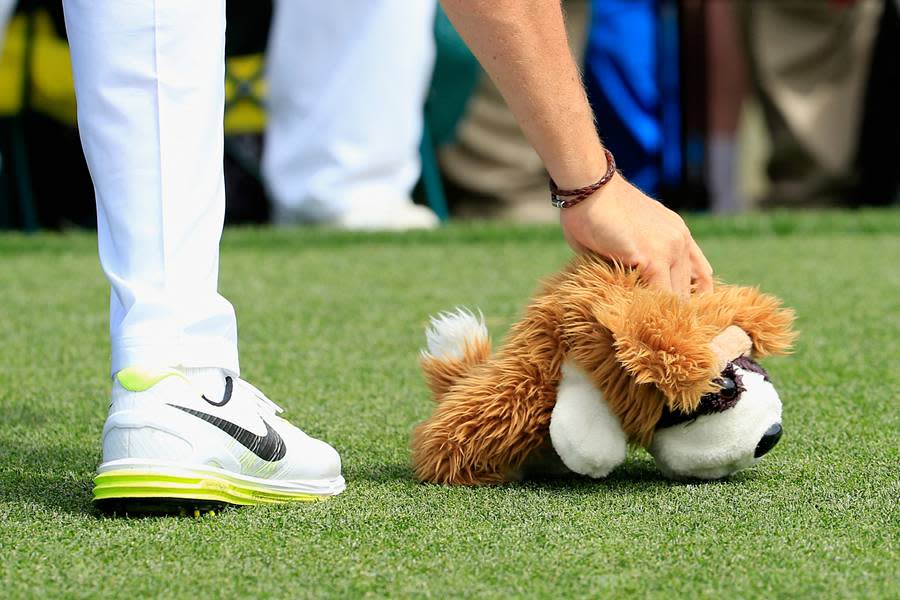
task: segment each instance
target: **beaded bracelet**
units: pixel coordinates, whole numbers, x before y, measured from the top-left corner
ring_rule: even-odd
[[[576,205],[591,195],[610,181],[616,172],[616,164],[612,153],[604,147],[604,151],[608,165],[605,175],[599,180],[591,185],[580,188],[569,190],[563,190],[558,187],[551,177],[549,183],[552,205],[557,208],[565,209]]]

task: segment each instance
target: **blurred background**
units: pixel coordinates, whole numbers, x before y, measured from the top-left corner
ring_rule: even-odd
[[[676,210],[728,214],[755,210],[897,204],[900,199],[900,166],[896,147],[900,134],[900,0],[563,0],[573,52],[579,58],[600,134],[616,156],[620,170],[640,188]],[[305,9],[297,2],[228,2],[225,163],[228,223],[334,224],[347,228],[405,229],[433,227],[448,219],[497,219],[521,222],[554,221],[545,172],[499,95],[435,3],[424,0],[415,14],[398,2],[372,0],[349,13],[348,2]],[[60,0],[0,0],[0,229],[95,228],[94,194],[78,138],[73,84]],[[352,187],[374,207],[409,203],[416,211],[388,211],[380,219],[336,218],[326,210],[335,183],[355,182]],[[365,22],[363,29],[333,24]]]

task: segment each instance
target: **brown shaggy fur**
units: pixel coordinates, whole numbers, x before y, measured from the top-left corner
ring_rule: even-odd
[[[475,366],[488,360],[491,354],[491,344],[489,339],[479,339],[468,342],[460,359],[438,359],[424,353],[420,364],[435,401],[439,401],[452,385],[459,379],[466,374]]]
[[[590,375],[632,442],[647,446],[665,405],[688,412],[695,408],[704,394],[714,389],[713,379],[718,375],[718,361],[709,342],[729,325],[738,325],[752,338],[756,357],[787,352],[793,340],[793,312],[780,307],[780,301],[753,288],[718,285],[712,293],[696,294],[687,302],[667,293],[646,289],[635,271],[590,255],[575,258],[566,268],[546,283],[493,357],[487,340],[468,346],[462,360],[441,360],[426,356],[421,364],[437,404],[431,417],[414,429],[412,445],[414,469],[419,480],[439,483],[468,485],[503,482],[516,477],[528,456],[546,444],[563,361],[572,360]]]

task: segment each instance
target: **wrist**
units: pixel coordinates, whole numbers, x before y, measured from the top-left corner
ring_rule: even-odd
[[[583,201],[569,208],[559,210],[560,222],[564,227],[575,226],[579,223],[591,219],[596,210],[622,210],[619,204],[621,200],[630,198],[632,192],[635,188],[617,171],[610,182],[593,193]]]
[[[574,189],[583,187],[597,181],[607,172],[608,164],[605,148],[598,143],[591,146],[589,151],[583,152],[573,152],[569,160],[556,162],[558,164],[552,164],[548,160],[547,169],[550,177],[562,189]]]
[[[603,151],[605,157],[606,167],[604,174],[598,179],[587,185],[577,188],[564,188],[560,186],[551,178],[549,182],[551,202],[555,207],[565,210],[570,209],[594,194],[612,181],[616,173],[616,165],[615,160],[612,154],[609,150],[605,149]]]

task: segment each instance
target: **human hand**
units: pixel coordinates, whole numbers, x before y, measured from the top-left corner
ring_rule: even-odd
[[[592,251],[603,256],[640,269],[646,282],[652,287],[673,292],[685,298],[690,295],[692,288],[700,292],[712,290],[712,269],[681,217],[658,202],[648,197],[617,173],[611,181],[589,197],[573,207],[561,210],[560,220],[565,237],[574,250],[579,252]]]

